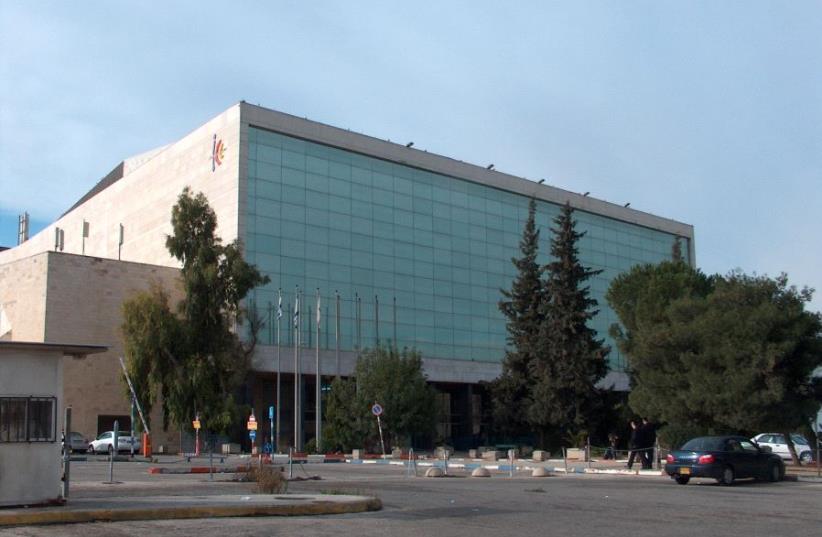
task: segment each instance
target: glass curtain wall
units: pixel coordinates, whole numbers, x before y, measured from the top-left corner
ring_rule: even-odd
[[[254,291],[250,299],[268,325],[261,335],[261,343],[275,343],[278,290],[282,290],[281,344],[293,345],[294,330],[292,324],[297,292],[301,293],[302,344],[315,346],[317,289],[321,297],[321,348],[333,348],[338,294],[342,351],[373,347],[378,341],[416,348],[426,357],[485,362],[501,361],[506,344],[505,321],[498,308],[501,288],[509,288],[515,273],[511,258],[519,255],[518,246],[527,212],[528,198],[514,193],[251,127],[249,133],[248,190],[245,245],[247,259],[271,277],[271,283]],[[635,264],[669,259],[674,236],[577,210],[578,229],[587,233],[579,245],[582,263],[604,271],[590,282],[593,297],[599,301],[600,312],[592,325],[609,345],[608,328],[617,319],[603,299],[610,280]],[[539,201],[537,223],[541,230],[541,263],[547,263],[552,219],[559,213],[559,205]],[[623,361],[614,348],[610,358],[613,369],[623,369]],[[682,250],[687,256],[688,244],[684,241]]]

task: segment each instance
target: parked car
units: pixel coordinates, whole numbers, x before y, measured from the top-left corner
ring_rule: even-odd
[[[747,438],[739,436],[712,436],[694,438],[683,444],[681,448],[670,453],[666,460],[665,472],[679,484],[686,485],[692,477],[703,477],[716,479],[720,484],[729,485],[739,478],[752,478],[773,481],[778,481],[784,478],[785,468],[782,459],[768,449],[759,447],[756,443]]]
[[[108,431],[99,435],[96,439],[89,443],[88,448],[88,453],[110,453],[113,451],[114,435],[113,431]],[[139,451],[142,444],[138,438],[127,435],[118,435],[118,451],[130,451],[133,444],[135,453]]]
[[[792,460],[786,441],[784,434],[778,433],[760,433],[751,439],[762,447],[769,447],[773,453],[777,454],[783,459],[788,460]],[[801,435],[794,433],[790,435],[795,447],[797,455],[803,463],[808,463],[812,461],[814,457],[813,450],[805,438]]]
[[[65,450],[67,444],[68,444],[69,452],[86,452],[88,445],[88,441],[81,433],[72,431],[66,436],[64,435],[62,439],[62,450]]]

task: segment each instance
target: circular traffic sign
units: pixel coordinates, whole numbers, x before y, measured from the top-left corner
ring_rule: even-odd
[[[371,408],[372,415],[379,416],[383,413],[383,409],[381,405],[377,403],[375,403]]]

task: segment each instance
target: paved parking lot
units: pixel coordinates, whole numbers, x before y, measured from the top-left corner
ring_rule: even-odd
[[[574,475],[533,479],[523,472],[512,479],[502,472],[485,479],[467,477],[467,473],[456,471],[454,477],[440,478],[406,477],[403,467],[370,465],[317,464],[295,469],[295,476],[317,476],[321,479],[290,483],[291,493],[350,493],[375,495],[383,501],[384,510],[372,513],[315,517],[217,519],[102,523],[54,527],[21,527],[0,531],[1,536],[148,536],[215,535],[224,536],[279,535],[452,536],[551,534],[569,536],[629,535],[633,536],[762,535],[819,536],[822,532],[822,483],[769,483],[741,482],[731,487],[722,487],[709,480],[697,480],[682,487],[663,477],[639,476]],[[82,498],[109,496],[242,494],[253,492],[249,484],[232,481],[232,474],[216,474],[212,482],[207,475],[148,475],[149,463],[119,463],[115,469],[116,486],[103,484],[108,478],[108,465],[103,462],[85,462],[72,465],[72,496]]]

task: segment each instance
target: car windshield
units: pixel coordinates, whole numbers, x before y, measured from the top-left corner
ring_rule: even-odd
[[[723,440],[721,438],[713,437],[699,437],[690,440],[681,446],[681,450],[688,451],[722,451]]]
[[[802,436],[798,434],[792,434],[791,437],[792,439],[794,444],[807,445],[808,445],[808,443],[806,439]]]

